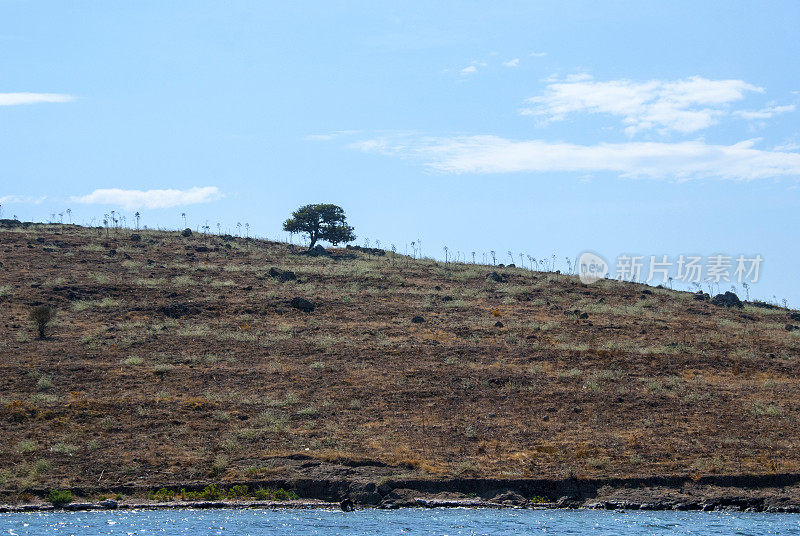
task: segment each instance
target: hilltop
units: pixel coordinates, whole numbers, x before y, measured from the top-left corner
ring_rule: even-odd
[[[28,500],[54,488],[72,488],[89,496],[101,490],[177,488],[211,483],[274,482],[316,495],[336,495],[330,488],[314,493],[313,481],[362,482],[364,502],[378,502],[381,483],[489,479],[553,481],[676,477],[698,481],[711,476],[797,474],[800,470],[800,333],[797,313],[773,305],[745,303],[743,308],[718,307],[689,293],[606,279],[586,286],[574,276],[503,267],[440,262],[375,251],[339,248],[317,257],[286,243],[194,233],[89,228],[67,225],[6,225],[0,228],[0,428],[0,491],[10,501]],[[58,315],[42,341],[28,318],[32,306],[52,304]],[[295,298],[309,300],[312,312],[292,305]]]

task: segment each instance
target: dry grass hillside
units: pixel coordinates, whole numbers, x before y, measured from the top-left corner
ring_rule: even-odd
[[[39,225],[0,229],[0,488],[10,492],[72,486],[112,486],[132,482],[147,486],[194,481],[233,481],[280,476],[293,469],[283,461],[295,453],[323,460],[368,460],[387,464],[394,475],[524,477],[762,474],[800,471],[800,330],[787,331],[787,324],[800,325],[785,308],[726,309],[693,299],[693,294],[612,281],[583,286],[575,277],[500,267],[505,283],[486,279],[492,267],[421,260],[336,249],[331,257],[308,257],[300,248],[281,243],[143,230],[140,241],[131,240],[132,231]],[[58,312],[46,339],[40,341],[28,316],[32,306],[52,304]],[[289,305],[295,296],[311,300],[316,310],[305,313]],[[294,271],[297,280],[282,281],[270,275],[270,268]]]

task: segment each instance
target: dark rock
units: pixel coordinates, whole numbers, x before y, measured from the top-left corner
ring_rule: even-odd
[[[186,316],[197,314],[201,311],[196,307],[190,304],[176,303],[172,303],[158,308],[158,312],[160,312],[169,318],[175,319]]]
[[[796,321],[800,321],[800,313],[794,312],[790,313],[789,314],[789,318],[792,320]]]
[[[182,236],[185,237],[191,237],[193,233],[192,232],[190,228],[185,228],[181,233]]]
[[[387,252],[385,250],[378,248],[372,248],[362,247],[355,245],[347,245],[345,249],[358,251],[366,253],[370,255],[380,256],[384,256]]]
[[[699,291],[693,295],[693,299],[699,301],[709,301],[710,297],[710,295],[701,291]]]
[[[642,289],[642,294],[649,295],[653,294],[651,293],[653,292],[648,289],[644,289],[643,291]]]
[[[504,324],[502,322],[498,321],[494,324],[494,327],[500,328],[504,327]]]
[[[577,414],[582,412],[582,408],[577,406],[573,408],[573,412]]]
[[[526,505],[528,501],[524,497],[513,491],[508,490],[495,496],[490,500],[493,502],[506,505],[521,506]]]
[[[24,226],[23,222],[15,219],[0,219],[0,227],[5,228],[15,228]]]
[[[345,512],[349,512],[354,511],[355,507],[353,502],[350,498],[346,498],[340,502],[340,509]]]
[[[790,331],[800,330],[800,326],[793,325],[789,324],[788,323],[785,327],[785,330],[788,331],[792,332]]]
[[[737,295],[727,290],[724,294],[719,294],[714,297],[711,301],[712,304],[717,306],[730,308],[731,307],[743,308],[743,305]]]
[[[115,256],[117,253],[118,252],[114,249],[110,249],[108,253],[108,256],[111,257]]]
[[[425,319],[421,316],[414,316],[411,320],[412,323],[416,323],[417,324],[425,322]]]
[[[269,271],[269,275],[274,278],[280,280],[278,281],[285,282],[291,280],[296,280],[296,276],[294,272],[287,270],[283,270],[273,267]]]
[[[135,233],[131,235],[129,239],[133,242],[140,242],[141,240],[141,235]]]
[[[99,503],[102,508],[109,509],[114,509],[118,508],[118,502],[114,500],[110,499],[105,499]]]
[[[208,247],[206,246],[195,246],[194,249],[195,252],[199,252],[201,253],[208,252],[210,251]]]
[[[69,503],[62,506],[65,510],[76,511],[81,511],[93,509],[96,506],[91,503]]]
[[[329,256],[331,255],[325,248],[320,245],[315,245],[314,247],[302,253],[312,257]]]
[[[546,414],[542,416],[542,420],[545,421],[549,421],[550,416]]]
[[[289,305],[303,312],[312,312],[316,309],[313,303],[306,299],[301,297],[296,297],[291,300]]]
[[[504,282],[506,281],[506,277],[499,274],[495,271],[488,273],[486,277],[486,278],[492,281],[497,282]]]
[[[556,506],[560,508],[575,508],[580,505],[580,501],[575,499],[568,496],[561,496],[555,503]]]
[[[588,313],[584,312],[579,315],[580,320],[581,319],[588,319],[589,316]]]
[[[510,268],[514,268],[517,266],[513,263],[509,264],[506,266]]]
[[[382,508],[387,508],[391,509],[403,507],[412,507],[417,505],[416,500],[416,496],[420,493],[414,490],[398,488],[399,489],[393,489],[383,497],[379,506]]]
[[[373,506],[379,504],[382,498],[381,494],[379,493],[377,484],[373,482],[363,482],[355,481],[350,484],[346,493],[346,496],[343,502],[349,500],[352,505],[366,505]]]
[[[437,286],[434,287],[436,291],[441,291],[442,289],[441,287],[437,285]]]

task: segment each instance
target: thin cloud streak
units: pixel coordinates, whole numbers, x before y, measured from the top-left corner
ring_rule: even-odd
[[[795,105],[773,105],[757,110],[743,110],[735,111],[733,115],[749,120],[768,119],[780,114],[789,113],[795,111]]]
[[[754,149],[755,141],[746,141],[731,145],[712,145],[697,141],[674,143],[638,142],[583,145],[550,142],[539,140],[517,141],[491,135],[473,136],[403,140],[377,139],[359,141],[349,146],[357,150],[414,159],[439,172],[455,174],[470,174],[570,172],[590,173],[601,172],[614,172],[624,177],[636,178],[641,177],[682,181],[697,179],[719,179],[745,181],[778,177],[800,177],[800,153]]]
[[[45,103],[63,103],[75,101],[76,97],[66,94],[46,93],[0,93],[0,106],[8,106],[23,105]]]
[[[40,204],[48,198],[45,196],[36,197],[19,195],[6,195],[1,197],[0,198],[0,205],[11,204]]]
[[[74,196],[70,199],[75,202],[86,204],[115,205],[122,206],[125,210],[144,209],[154,209],[165,208],[210,202],[219,199],[222,195],[218,187],[211,186],[207,187],[194,187],[188,190],[168,189],[159,190],[157,189],[144,191],[140,190],[108,189],[97,189],[87,195],[81,196]]]

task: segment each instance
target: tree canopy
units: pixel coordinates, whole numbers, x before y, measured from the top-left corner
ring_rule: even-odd
[[[346,217],[342,208],[332,204],[310,204],[302,207],[293,212],[291,217],[284,222],[283,229],[288,232],[306,234],[310,242],[309,248],[313,248],[319,240],[326,241],[334,245],[353,241],[356,237],[353,232],[353,228],[346,223]]]

